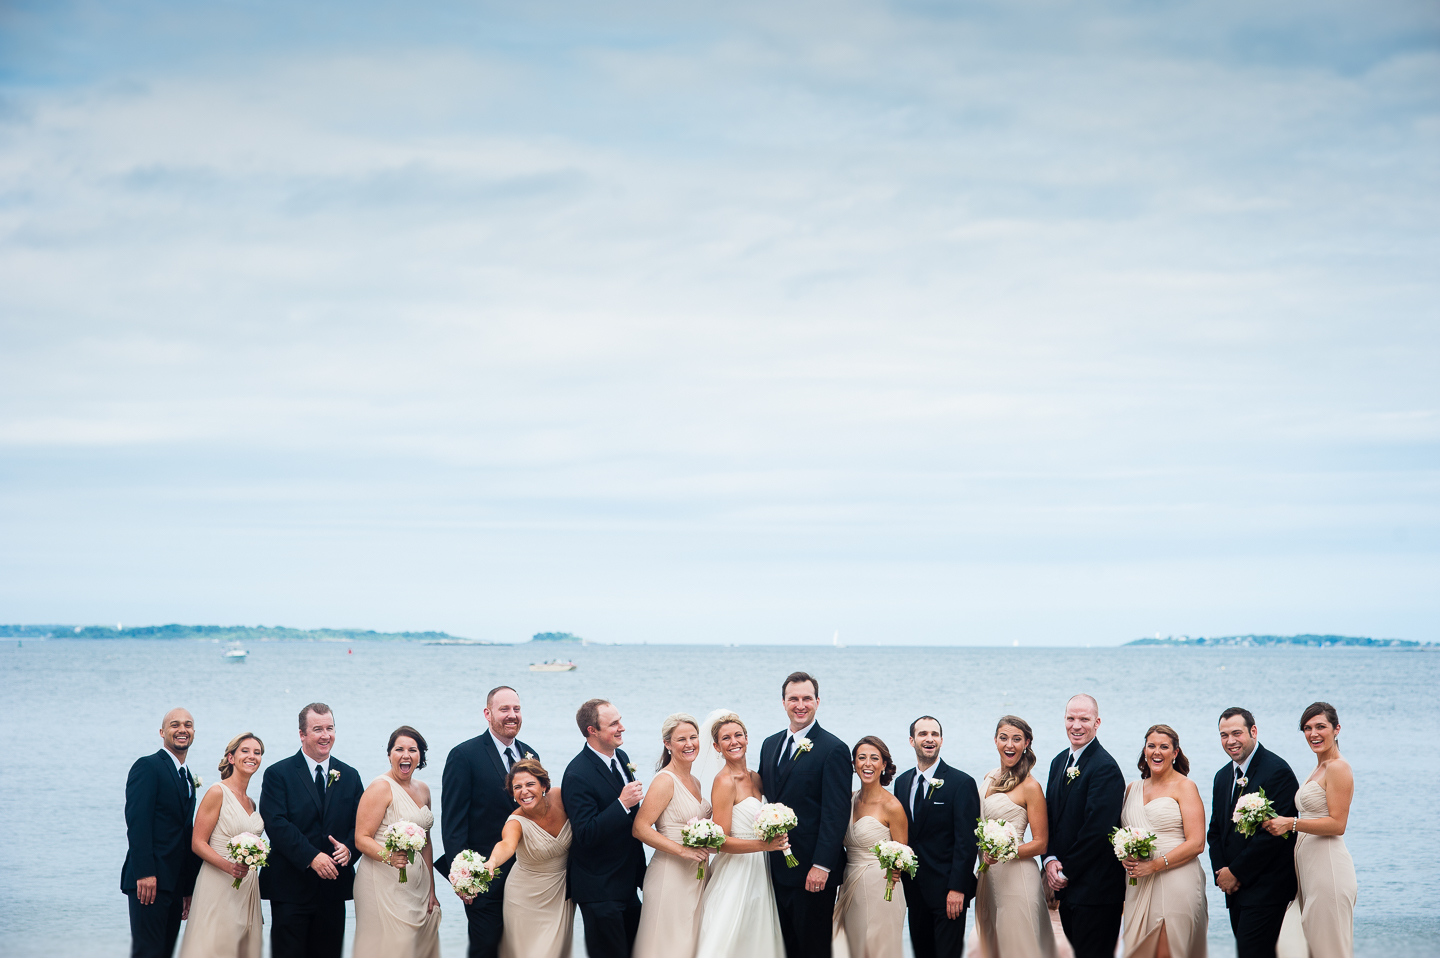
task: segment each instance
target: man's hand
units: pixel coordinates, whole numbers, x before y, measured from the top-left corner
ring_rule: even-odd
[[[809,892],[816,893],[823,891],[829,876],[829,872],[817,866],[812,866],[807,875],[805,883],[805,890]]]
[[[350,853],[348,847],[338,841],[332,836],[327,836],[334,846],[334,850],[330,857],[336,866],[340,868],[346,867],[350,861]]]
[[[1045,865],[1045,875],[1046,881],[1052,891],[1059,891],[1065,888],[1068,884],[1068,880],[1063,876],[1061,863],[1057,860],[1052,860]]]
[[[620,794],[619,798],[622,804],[627,810],[633,807],[640,802],[643,797],[643,786],[638,780],[625,785]]]
[[[136,895],[139,903],[143,905],[151,905],[155,902],[158,885],[158,876],[152,876],[137,879]]]
[[[329,855],[320,852],[312,861],[310,866],[313,871],[323,879],[332,880],[338,877],[338,870],[335,863]]]
[[[965,897],[963,893],[953,890],[948,890],[946,898],[946,915],[949,920],[954,920],[958,919],[962,916],[965,904]]]
[[[1228,867],[1224,867],[1216,873],[1216,880],[1217,884],[1227,895],[1232,894],[1240,888],[1240,881],[1233,875]]]
[[[185,896],[182,900],[182,921],[188,920],[188,916],[191,906],[192,896]]]

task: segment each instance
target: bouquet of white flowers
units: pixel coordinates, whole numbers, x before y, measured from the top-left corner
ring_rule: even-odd
[[[777,803],[769,803],[760,805],[755,818],[755,828],[762,841],[770,841],[778,835],[786,834],[798,826],[798,819],[794,811],[787,806]],[[791,852],[787,851],[785,857],[786,866],[792,868],[798,866],[798,861]]]
[[[681,829],[682,844],[687,847],[718,849],[725,843],[726,836],[721,828],[712,819],[695,817],[689,820]],[[697,881],[704,878],[704,862],[700,862],[697,869]]]
[[[1117,827],[1111,832],[1110,839],[1116,858],[1123,862],[1126,858],[1148,859],[1152,857],[1157,836],[1153,833],[1133,828]],[[1134,885],[1138,883],[1136,877],[1130,877],[1129,884]]]
[[[918,860],[910,846],[892,840],[881,842],[874,846],[873,851],[886,873],[886,882],[885,901],[891,901],[895,880],[892,873],[901,870],[913,878],[918,870]]]
[[[486,867],[486,859],[478,853],[466,848],[453,858],[449,872],[448,879],[458,894],[472,898],[487,892],[492,877],[491,873]]]
[[[975,833],[978,848],[992,857],[999,863],[1010,861],[1017,857],[1021,837],[1015,826],[1003,820],[987,819],[977,819],[978,823]],[[982,859],[979,869],[980,874],[988,870],[989,864]]]
[[[1263,787],[1256,792],[1243,794],[1238,798],[1232,817],[1238,832],[1247,837],[1252,837],[1264,822],[1279,815],[1271,801],[1267,799]],[[1288,833],[1281,837],[1288,839]]]
[[[243,832],[234,836],[227,844],[227,857],[236,863],[244,864],[253,869],[264,866],[268,863],[269,844],[260,836],[247,832]],[[243,878],[235,878],[232,884],[233,889],[240,889]]]
[[[416,823],[402,820],[394,823],[385,831],[383,847],[388,855],[398,851],[405,852],[409,863],[414,864],[416,853],[422,851],[426,844],[426,831]],[[399,883],[408,883],[406,867],[402,865],[399,870]]]

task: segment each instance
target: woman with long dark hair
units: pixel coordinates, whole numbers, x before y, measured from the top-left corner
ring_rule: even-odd
[[[876,736],[864,736],[852,749],[852,764],[861,786],[852,796],[851,820],[844,837],[847,860],[843,883],[835,905],[836,936],[843,930],[850,958],[900,958],[906,909],[903,889],[898,873],[886,876],[873,849],[884,840],[908,843],[908,823],[902,802],[885,789],[896,775],[896,766],[885,743]],[[885,901],[887,879],[895,879],[892,901]]]

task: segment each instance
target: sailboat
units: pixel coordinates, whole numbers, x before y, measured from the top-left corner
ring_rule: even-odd
[[[832,641],[833,647],[838,649],[846,647],[839,642],[839,633],[837,629],[834,634]]]

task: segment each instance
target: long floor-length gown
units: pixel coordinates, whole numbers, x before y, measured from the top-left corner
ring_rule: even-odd
[[[706,881],[696,877],[698,863],[657,849],[647,869],[643,886],[643,906],[638,930],[632,953],[635,958],[693,958],[697,944],[700,921],[700,903]],[[670,769],[662,769],[659,774],[671,775],[674,786],[672,798],[655,823],[660,832],[677,843],[681,842],[681,829],[692,817],[708,818],[711,813],[711,804],[703,799],[697,799]]]
[[[263,938],[263,921],[258,885],[258,869],[249,869],[238,890],[233,887],[234,876],[205,861],[201,868],[194,887],[191,906],[180,951],[180,958],[261,958]],[[218,783],[211,788],[218,788],[222,794],[221,810],[209,843],[221,856],[228,856],[227,844],[234,836],[246,832],[260,836],[265,825],[258,811],[246,812],[240,800],[230,788]]]
[[[1056,958],[1055,936],[1038,865],[1032,857],[992,865],[979,875],[974,907],[976,940],[981,954],[987,958]],[[1005,793],[998,792],[985,797],[982,802],[982,814],[986,819],[1003,820],[1016,828],[1023,842],[1028,824],[1028,813]],[[996,769],[986,775],[984,788],[988,789],[1000,770]]]
[[[874,852],[874,845],[892,838],[887,826],[868,815],[850,823],[843,838],[847,859],[843,881],[835,905],[834,917],[835,939],[831,954],[840,958],[901,958],[906,905],[902,882],[895,883],[891,902],[885,901],[886,876]]]
[[[1135,885],[1126,884],[1123,943],[1125,958],[1154,958],[1163,929],[1172,958],[1207,958],[1208,908],[1206,898],[1207,875],[1198,857],[1182,865],[1138,878]],[[1171,852],[1186,840],[1179,803],[1171,797],[1160,797],[1145,803],[1143,781],[1135,781],[1128,786],[1122,811],[1121,825],[1152,832],[1157,836],[1154,859]]]
[[[784,947],[766,852],[728,854],[723,852],[715,856],[701,901],[701,921],[696,958],[784,958]],[[748,797],[733,806],[730,835],[735,839],[759,840],[753,822],[762,802],[754,797]]]
[[[558,836],[551,836],[541,825],[515,813],[511,818],[521,824],[522,839],[516,849],[515,860],[506,878],[503,905],[504,931],[499,947],[500,958],[569,958],[572,949],[574,904],[567,896],[566,869],[572,834],[570,823],[566,821]]]
[[[414,863],[406,868],[408,882],[400,883],[398,870],[363,855],[357,865],[354,887],[356,925],[353,958],[440,958],[438,929],[442,912],[439,906],[427,914],[432,878],[431,869],[426,867],[421,854],[417,852]],[[397,821],[408,821],[428,830],[434,826],[434,816],[430,809],[418,805],[398,783],[386,774],[372,781],[385,781],[391,789],[391,801],[373,839],[383,844],[384,831]]]
[[[1299,887],[1294,905],[1300,911],[1302,927],[1311,958],[1353,958],[1353,916],[1357,893],[1357,882],[1352,858],[1341,836],[1326,836],[1296,832],[1294,858]],[[1326,817],[1330,814],[1324,788],[1319,782],[1312,781],[1304,784],[1296,793],[1297,813],[1301,819]]]

